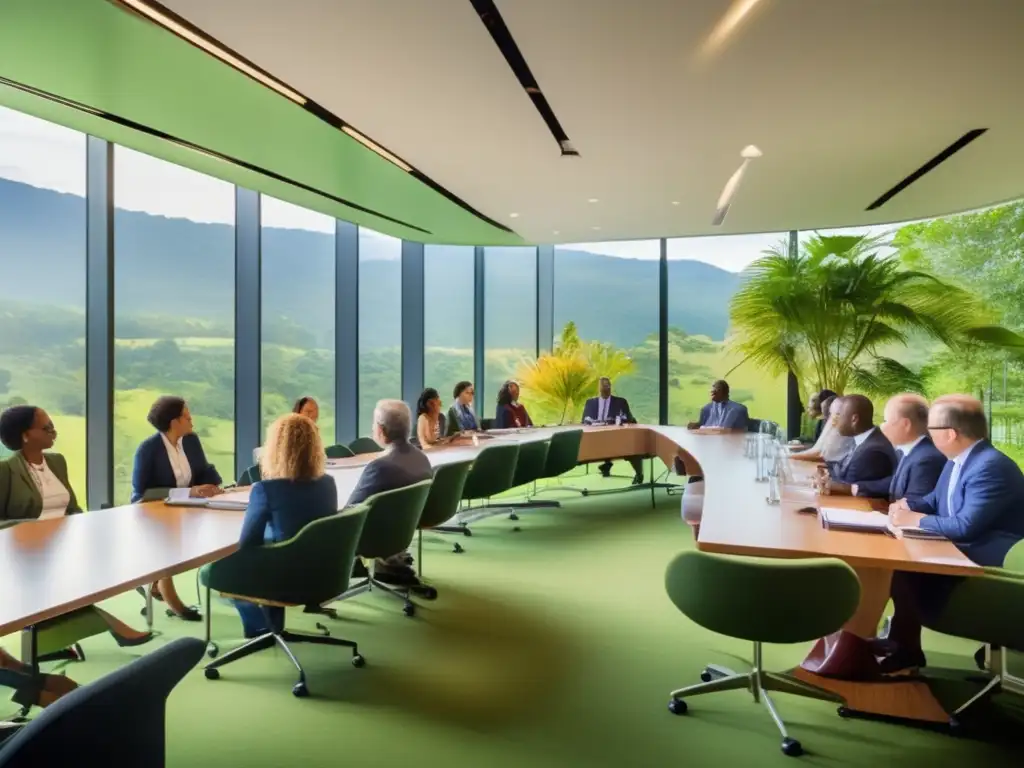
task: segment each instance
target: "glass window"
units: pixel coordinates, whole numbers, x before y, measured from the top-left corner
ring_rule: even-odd
[[[474,248],[466,246],[444,246],[426,245],[424,249],[424,299],[425,386],[436,388],[446,406],[453,398],[454,387],[461,380],[473,380],[474,366],[473,350],[474,334]]]
[[[122,147],[115,148],[115,423],[114,427],[115,503],[126,503],[130,496],[132,462],[137,445],[154,431],[147,421],[148,410],[158,396],[169,393],[186,399],[207,456],[227,483],[234,481],[234,189],[233,185]]]
[[[46,409],[60,435],[54,449],[66,456],[71,484],[83,508],[86,502],[85,358],[86,182],[86,135],[0,106],[0,295],[3,299],[3,310],[0,314],[0,409],[8,405],[31,404]],[[0,457],[9,453],[0,445]]]
[[[335,432],[335,222],[333,218],[263,195],[261,202],[262,283],[262,372],[261,405],[264,428],[281,415],[290,412],[299,397],[309,396],[316,400],[319,408],[319,425],[325,445],[333,445]]]
[[[359,231],[359,370],[358,374],[359,402],[358,422],[360,435],[371,435],[373,410],[377,401],[384,398],[401,399],[401,240],[361,227]]]
[[[659,407],[659,275],[660,242],[655,240],[561,245],[555,249],[554,316],[555,344],[571,322],[582,341],[592,343],[584,348],[596,374],[611,376],[614,393],[626,398],[636,419],[642,423],[657,423]],[[566,416],[566,421],[577,421],[582,415],[582,403],[578,403],[571,417]],[[558,413],[548,417],[558,421]]]
[[[477,396],[480,400],[479,411],[485,418],[493,418],[496,408],[497,393],[503,381],[516,376],[516,371],[524,360],[535,359],[537,344],[536,334],[537,280],[536,247],[485,247],[484,294],[485,381],[482,390],[477,386]]]
[[[711,382],[720,378],[729,381],[732,399],[746,405],[751,418],[770,419],[786,425],[786,375],[771,375],[730,349],[728,339],[731,334],[730,307],[733,296],[743,283],[743,271],[769,248],[786,248],[788,233],[669,239],[667,243],[669,316],[669,423],[684,424],[698,419],[701,407],[708,402]]]

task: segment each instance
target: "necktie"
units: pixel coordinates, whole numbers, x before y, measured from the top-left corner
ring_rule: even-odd
[[[605,398],[599,399],[599,408],[598,421],[605,421],[607,418],[607,412],[609,400]]]
[[[961,469],[961,463],[957,461],[954,461],[949,480],[947,492],[947,516],[952,516],[952,502],[954,491],[957,486]]]
[[[897,496],[903,494],[896,494],[895,491],[900,470],[905,454],[902,450],[898,449],[896,451],[898,459],[896,470],[894,472],[889,491],[889,498],[891,502],[897,500]]]

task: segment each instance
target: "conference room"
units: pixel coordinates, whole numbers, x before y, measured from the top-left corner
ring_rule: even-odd
[[[1024,456],[1023,112],[1015,93],[1024,9],[1000,0],[797,3],[778,0],[612,3],[524,0],[251,3],[238,0],[7,0],[0,8],[0,695],[0,768],[69,759],[127,765],[397,764],[412,758],[497,766],[654,765],[673,760],[759,765],[792,758],[867,767],[889,759],[1019,765],[1024,661],[1019,615],[1024,574],[1016,480]],[[995,462],[1000,511],[948,528],[969,507],[983,462]],[[911,500],[904,461],[923,441],[936,449],[930,490]],[[850,459],[869,444],[889,445],[889,475],[858,476]],[[916,607],[918,646],[895,654]],[[280,503],[274,489],[295,485],[311,494]]]

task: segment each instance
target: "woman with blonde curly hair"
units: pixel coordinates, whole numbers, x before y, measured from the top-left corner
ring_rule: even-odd
[[[288,540],[312,521],[335,514],[339,508],[335,482],[325,471],[325,451],[317,428],[313,421],[304,415],[293,413],[281,417],[269,426],[260,460],[261,480],[252,485],[240,537],[240,549]],[[284,609],[264,607],[243,601],[234,601],[242,620],[245,638],[253,638],[268,632],[283,630]]]

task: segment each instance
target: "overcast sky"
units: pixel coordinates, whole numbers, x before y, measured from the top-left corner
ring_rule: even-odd
[[[233,223],[234,209],[233,185],[122,147],[115,149],[115,203],[120,208],[207,223]],[[83,134],[0,106],[0,177],[66,193],[85,195],[85,138]],[[761,255],[763,250],[779,243],[785,233],[671,239],[668,244],[668,258],[702,261],[733,272],[739,272]],[[262,211],[264,225],[332,233],[335,227],[331,217],[265,196]],[[559,246],[619,257],[656,260],[659,256],[658,240],[587,243]],[[856,227],[857,233],[879,234],[893,229],[884,227]],[[363,229],[362,236],[388,241],[394,238]]]

